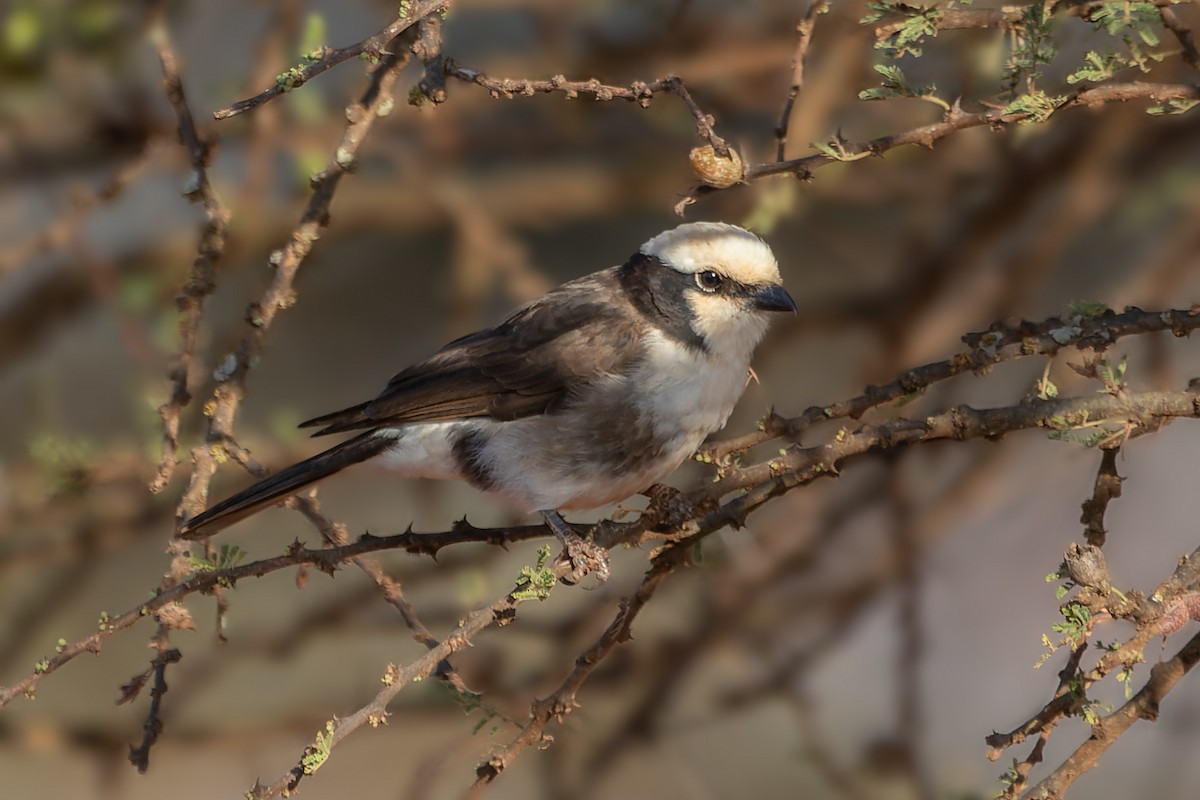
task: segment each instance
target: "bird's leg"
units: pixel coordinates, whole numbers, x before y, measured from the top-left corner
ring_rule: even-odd
[[[581,539],[555,510],[542,510],[541,513],[548,528],[552,531],[563,546],[563,551],[559,560],[565,560],[571,567],[572,571],[568,579],[563,581],[572,584],[588,574],[594,574],[600,582],[606,581],[609,575],[608,551],[593,542]]]

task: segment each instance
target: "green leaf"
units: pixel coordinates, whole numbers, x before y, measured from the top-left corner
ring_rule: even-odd
[[[1147,113],[1153,115],[1172,115],[1185,113],[1200,104],[1200,100],[1194,99],[1172,99],[1163,104],[1157,105],[1148,109]]]

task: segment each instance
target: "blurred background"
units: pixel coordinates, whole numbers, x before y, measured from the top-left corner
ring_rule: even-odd
[[[1051,696],[1065,651],[1034,670],[1059,609],[1047,575],[1080,534],[1080,503],[1090,495],[1100,452],[1030,432],[1000,441],[939,444],[854,463],[841,477],[797,490],[705,543],[700,565],[672,575],[622,645],[594,675],[549,749],[526,752],[490,791],[501,798],[992,797],[1015,750],[990,763],[983,736],[1024,722]],[[0,6],[0,685],[18,681],[59,640],[86,636],[101,613],[132,608],[160,582],[187,463],[162,495],[150,495],[179,317],[173,302],[194,260],[203,213],[181,195],[190,168],[145,30],[146,6],[113,0],[12,0]],[[1190,306],[1200,287],[1200,113],[1150,117],[1144,101],[1059,112],[1047,124],[961,131],[936,144],[820,169],[812,182],[770,178],[703,197],[686,216],[754,225],[775,249],[800,315],[777,324],[756,359],[757,376],[724,433],[745,434],[770,406],[789,416],[957,352],[961,336],[998,320],[1062,315],[1073,300],[1152,309]],[[280,314],[252,373],[235,432],[260,462],[276,468],[317,450],[294,424],[373,394],[401,367],[559,282],[624,260],[643,240],[678,221],[671,209],[695,182],[687,158],[696,124],[677,98],[663,94],[649,107],[548,95],[495,100],[480,88],[452,82],[444,105],[405,103],[422,72],[417,62],[399,76],[396,109],[374,127],[332,203],[332,221],[299,272],[296,304]],[[377,692],[386,664],[410,662],[424,651],[364,574],[346,569],[299,584],[289,571],[237,584],[220,645],[211,598],[188,598],[199,630],[172,636],[184,659],[169,671],[163,733],[142,776],[125,759],[141,735],[148,697],[117,707],[118,688],[148,663],[149,624],[118,635],[0,713],[0,773],[7,798],[232,798],[285,772],[330,716],[351,713]],[[180,453],[199,442],[214,369],[240,338],[244,313],[272,277],[267,256],[286,242],[308,199],[308,177],[330,161],[345,123],[343,110],[367,85],[358,59],[251,113],[216,124],[211,111],[257,92],[316,46],[362,40],[394,19],[395,2],[171,2],[167,6],[187,96],[202,132],[219,137],[210,178],[233,218],[200,335]],[[445,54],[496,77],[598,79],[618,86],[675,73],[748,161],[774,160],[774,130],[788,90],[802,2],[473,0],[455,6],[444,26]],[[554,688],[645,573],[646,550],[615,552],[612,579],[594,591],[560,588],[453,660],[487,707],[469,709],[432,680],[403,691],[387,728],[356,732],[302,788],[307,797],[457,798],[491,751],[510,740],[531,699]],[[1198,541],[1197,426],[1181,421],[1126,447],[1117,465],[1126,486],[1108,512],[1110,569],[1118,587],[1151,590]],[[940,108],[917,99],[857,100],[880,79],[865,2],[838,0],[818,22],[789,133],[789,157],[839,132],[852,143],[938,121]],[[1168,697],[1157,724],[1138,723],[1073,790],[1082,798],[1195,798],[1200,772],[1200,689],[1190,677]],[[465,485],[404,481],[362,468],[321,486],[321,507],[355,534],[443,530],[465,514],[476,526],[518,521]],[[453,629],[468,610],[505,592],[538,543],[510,547],[459,546],[432,560],[393,552],[380,557],[436,636]],[[944,32],[905,65],[910,79],[971,110],[998,92],[1010,33],[995,29]],[[1032,358],[943,384],[891,415],[921,415],[956,404],[1009,405],[1029,394],[1047,362]],[[1134,388],[1180,388],[1200,370],[1200,347],[1165,335],[1121,342]],[[257,559],[318,536],[297,513],[278,508],[222,534]],[[1066,14],[1052,28],[1061,48],[1041,80],[1058,91],[1103,33]],[[1163,60],[1122,80],[1197,81],[1160,25]],[[1064,721],[1034,778],[1089,736],[1082,720]],[[1067,367],[1064,353],[1049,368],[1063,395],[1096,391]],[[232,464],[216,477],[213,498],[249,482]],[[671,481],[684,489],[713,477],[693,464]],[[1119,705],[1123,689],[1110,679],[1091,696]],[[1133,630],[1115,623],[1097,633],[1107,641]],[[1179,20],[1200,25],[1195,6],[1182,5]]]

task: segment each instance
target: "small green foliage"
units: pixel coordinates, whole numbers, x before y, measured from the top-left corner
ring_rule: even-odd
[[[1039,399],[1046,400],[1056,398],[1059,394],[1059,390],[1056,384],[1049,378],[1049,372],[1048,368],[1045,374],[1037,381],[1036,392]]]
[[[871,24],[880,20],[893,9],[892,4],[885,2],[878,2],[871,0],[867,5],[868,13],[859,20],[860,24]]]
[[[887,13],[896,12],[904,15],[904,19],[899,28],[876,42],[875,48],[883,51],[890,59],[897,59],[910,53],[913,57],[920,57],[924,53],[920,46],[928,37],[936,37],[938,32],[937,21],[941,19],[944,13],[940,7],[921,8],[899,3],[894,5],[871,3],[867,5],[870,11],[863,19],[864,23],[878,21]]]
[[[35,435],[29,445],[29,453],[42,471],[52,480],[64,488],[76,484],[79,478],[79,474],[86,471],[95,457],[96,448],[90,441],[82,439],[73,439],[50,433]]]
[[[1051,96],[1040,90],[1034,90],[1028,93],[1017,96],[1004,108],[1002,113],[1006,115],[1024,115],[1021,119],[1017,120],[1019,124],[1038,123],[1045,122],[1058,108],[1066,97],[1060,96]]]
[[[229,569],[237,566],[248,553],[236,545],[222,544],[216,554],[211,560],[189,553],[187,557],[189,565],[194,569],[201,572],[211,572]],[[232,588],[232,581],[223,577],[218,580],[218,585],[227,588]]]
[[[850,162],[859,160],[873,155],[869,150],[857,153],[850,152],[845,149],[844,141],[840,135],[823,142],[812,142],[811,146],[832,161]]]
[[[1062,634],[1071,642],[1072,649],[1076,649],[1085,641],[1087,630],[1091,620],[1091,610],[1086,606],[1077,602],[1069,602],[1060,609],[1064,621],[1053,625],[1052,630]]]
[[[1094,447],[1113,436],[1115,432],[1099,426],[1103,423],[1103,420],[1093,421],[1089,419],[1089,414],[1085,411],[1071,418],[1061,415],[1054,415],[1050,417],[1047,426],[1051,429],[1047,437],[1053,440],[1079,443],[1088,448]],[[1079,433],[1085,429],[1089,429],[1089,433]]]
[[[1099,391],[1107,394],[1116,395],[1126,387],[1125,379],[1128,363],[1128,355],[1124,355],[1115,367],[1109,362],[1108,357],[1100,357],[1097,374],[1104,385]]]
[[[1010,788],[1016,785],[1021,779],[1019,768],[1019,763],[1018,759],[1014,757],[1011,764],[1007,770],[999,776],[1000,782]]]
[[[1111,310],[1109,306],[1099,301],[1081,300],[1073,300],[1068,303],[1067,313],[1069,317],[1073,318],[1086,319],[1098,317]]]
[[[1115,0],[1102,3],[1090,13],[1088,19],[1093,22],[1098,30],[1103,30],[1110,35],[1126,33],[1135,33],[1146,45],[1155,46],[1159,43],[1159,37],[1156,29],[1161,23],[1157,7],[1151,2],[1127,2],[1127,0]]]
[[[1132,685],[1133,671],[1133,665],[1125,664],[1115,678],[1117,681],[1123,684],[1125,701],[1131,700],[1133,693]]]
[[[1099,82],[1111,79],[1116,73],[1129,65],[1120,53],[1111,53],[1099,54],[1094,51],[1089,51],[1085,57],[1084,66],[1067,77],[1068,83],[1074,84],[1082,81]]]
[[[929,101],[942,107],[945,111],[950,112],[950,105],[936,95],[936,86],[932,85],[924,86],[914,86],[908,81],[899,66],[887,64],[875,64],[874,69],[883,76],[883,81],[881,86],[859,92],[859,99],[866,101],[899,97],[907,97]]]
[[[1017,88],[1023,76],[1027,85],[1028,94],[1040,93],[1033,88],[1040,75],[1037,66],[1047,64],[1057,55],[1057,46],[1051,34],[1052,17],[1047,3],[1035,2],[1025,8],[1020,21],[1013,30],[1013,45],[1006,68],[1005,82],[1010,88],[1011,100],[1019,100]],[[1045,119],[1036,119],[1039,123]]]
[[[55,647],[56,653],[63,653],[68,644],[67,640],[63,638],[59,638],[57,642]]]
[[[537,550],[538,557],[535,567],[526,566],[522,567],[513,594],[513,598],[521,601],[534,599],[543,600],[548,597],[557,580],[552,570],[546,566],[550,555],[550,548],[547,544]]]
[[[189,553],[188,558],[189,565],[199,571],[215,571],[235,567],[245,557],[246,552],[236,545],[222,544],[214,558],[210,560]]]
[[[306,775],[312,775],[323,765],[328,758],[332,749],[334,726],[333,721],[327,721],[323,731],[318,731],[313,743],[307,748],[301,760],[303,771]]]
[[[306,18],[303,32],[300,39],[299,51],[303,53],[316,53],[322,50],[326,42],[327,36],[325,18],[318,12],[310,12]]]
[[[1099,710],[1109,713],[1113,710],[1111,705],[1097,700],[1089,699],[1086,694],[1086,689],[1082,675],[1077,673],[1068,681],[1068,690],[1079,700],[1078,713],[1089,725],[1097,725],[1100,721]]]
[[[110,616],[107,611],[102,611],[99,616],[98,623],[98,630],[103,632],[103,631],[107,630],[110,620]]]
[[[1200,100],[1190,99],[1172,99],[1163,104],[1156,105],[1148,109],[1147,113],[1153,115],[1173,115],[1185,113],[1200,104]]]
[[[398,18],[403,19],[408,19],[411,11],[411,0],[401,0],[398,9]]]
[[[1086,55],[1083,66],[1068,77],[1070,84],[1082,81],[1100,82],[1112,79],[1117,72],[1134,66],[1144,73],[1149,71],[1153,62],[1163,61],[1167,54],[1146,51],[1145,47],[1157,47],[1160,43],[1159,31],[1161,20],[1156,5],[1146,2],[1129,2],[1125,0],[1101,3],[1090,12],[1088,19],[1093,22],[1096,29],[1114,38],[1119,38],[1124,45],[1123,51],[1100,54],[1090,50]]]
[[[37,674],[42,674],[49,670],[50,663],[48,658],[44,657],[35,663],[34,672]]]
[[[1067,576],[1065,564],[1060,564],[1059,568],[1055,571],[1047,574],[1044,581],[1051,583],[1061,580],[1064,582],[1056,588],[1055,593],[1056,599],[1060,600],[1072,589],[1077,585]]]

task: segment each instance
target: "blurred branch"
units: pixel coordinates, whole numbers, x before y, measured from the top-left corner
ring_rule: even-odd
[[[70,207],[40,230],[0,251],[0,277],[5,275],[44,251],[59,247],[69,241],[85,220],[89,212],[96,207],[118,198],[130,184],[144,172],[153,161],[156,149],[149,143],[145,143],[136,156],[120,167],[102,184],[95,190],[74,192],[70,200]]]
[[[325,47],[307,56],[304,62],[277,77],[275,85],[250,98],[239,101],[213,112],[214,119],[226,119],[257,107],[302,85],[318,75],[350,59],[363,55],[375,63],[385,58],[395,60],[398,55],[384,50],[398,36],[431,14],[448,10],[453,0],[403,0],[400,16],[377,34],[343,48],[333,48]]]
[[[192,171],[187,181],[185,193],[191,201],[202,204],[206,217],[198,254],[194,260],[189,279],[176,300],[177,309],[181,312],[179,352],[168,376],[172,386],[170,399],[158,409],[163,424],[162,453],[156,476],[149,487],[152,492],[160,492],[169,483],[176,465],[181,411],[191,399],[187,385],[200,321],[206,300],[215,287],[214,278],[215,264],[223,257],[230,213],[217,196],[210,182],[208,172],[212,151],[212,144],[199,134],[182,86],[177,59],[165,18],[165,1],[156,0],[150,4],[149,39],[156,49],[162,70],[165,93],[176,115],[178,138],[189,153]]]
[[[785,153],[791,116],[795,101],[803,87],[805,69],[809,47],[817,15],[825,13],[829,10],[830,0],[811,0],[808,10],[796,26],[797,40],[795,52],[793,56],[791,85],[775,133],[777,142],[776,161],[785,161]]]
[[[1191,29],[1181,22],[1173,9],[1164,5],[1159,7],[1159,14],[1163,23],[1175,36],[1183,48],[1182,55],[1185,61],[1200,72],[1200,50],[1198,50]]]

